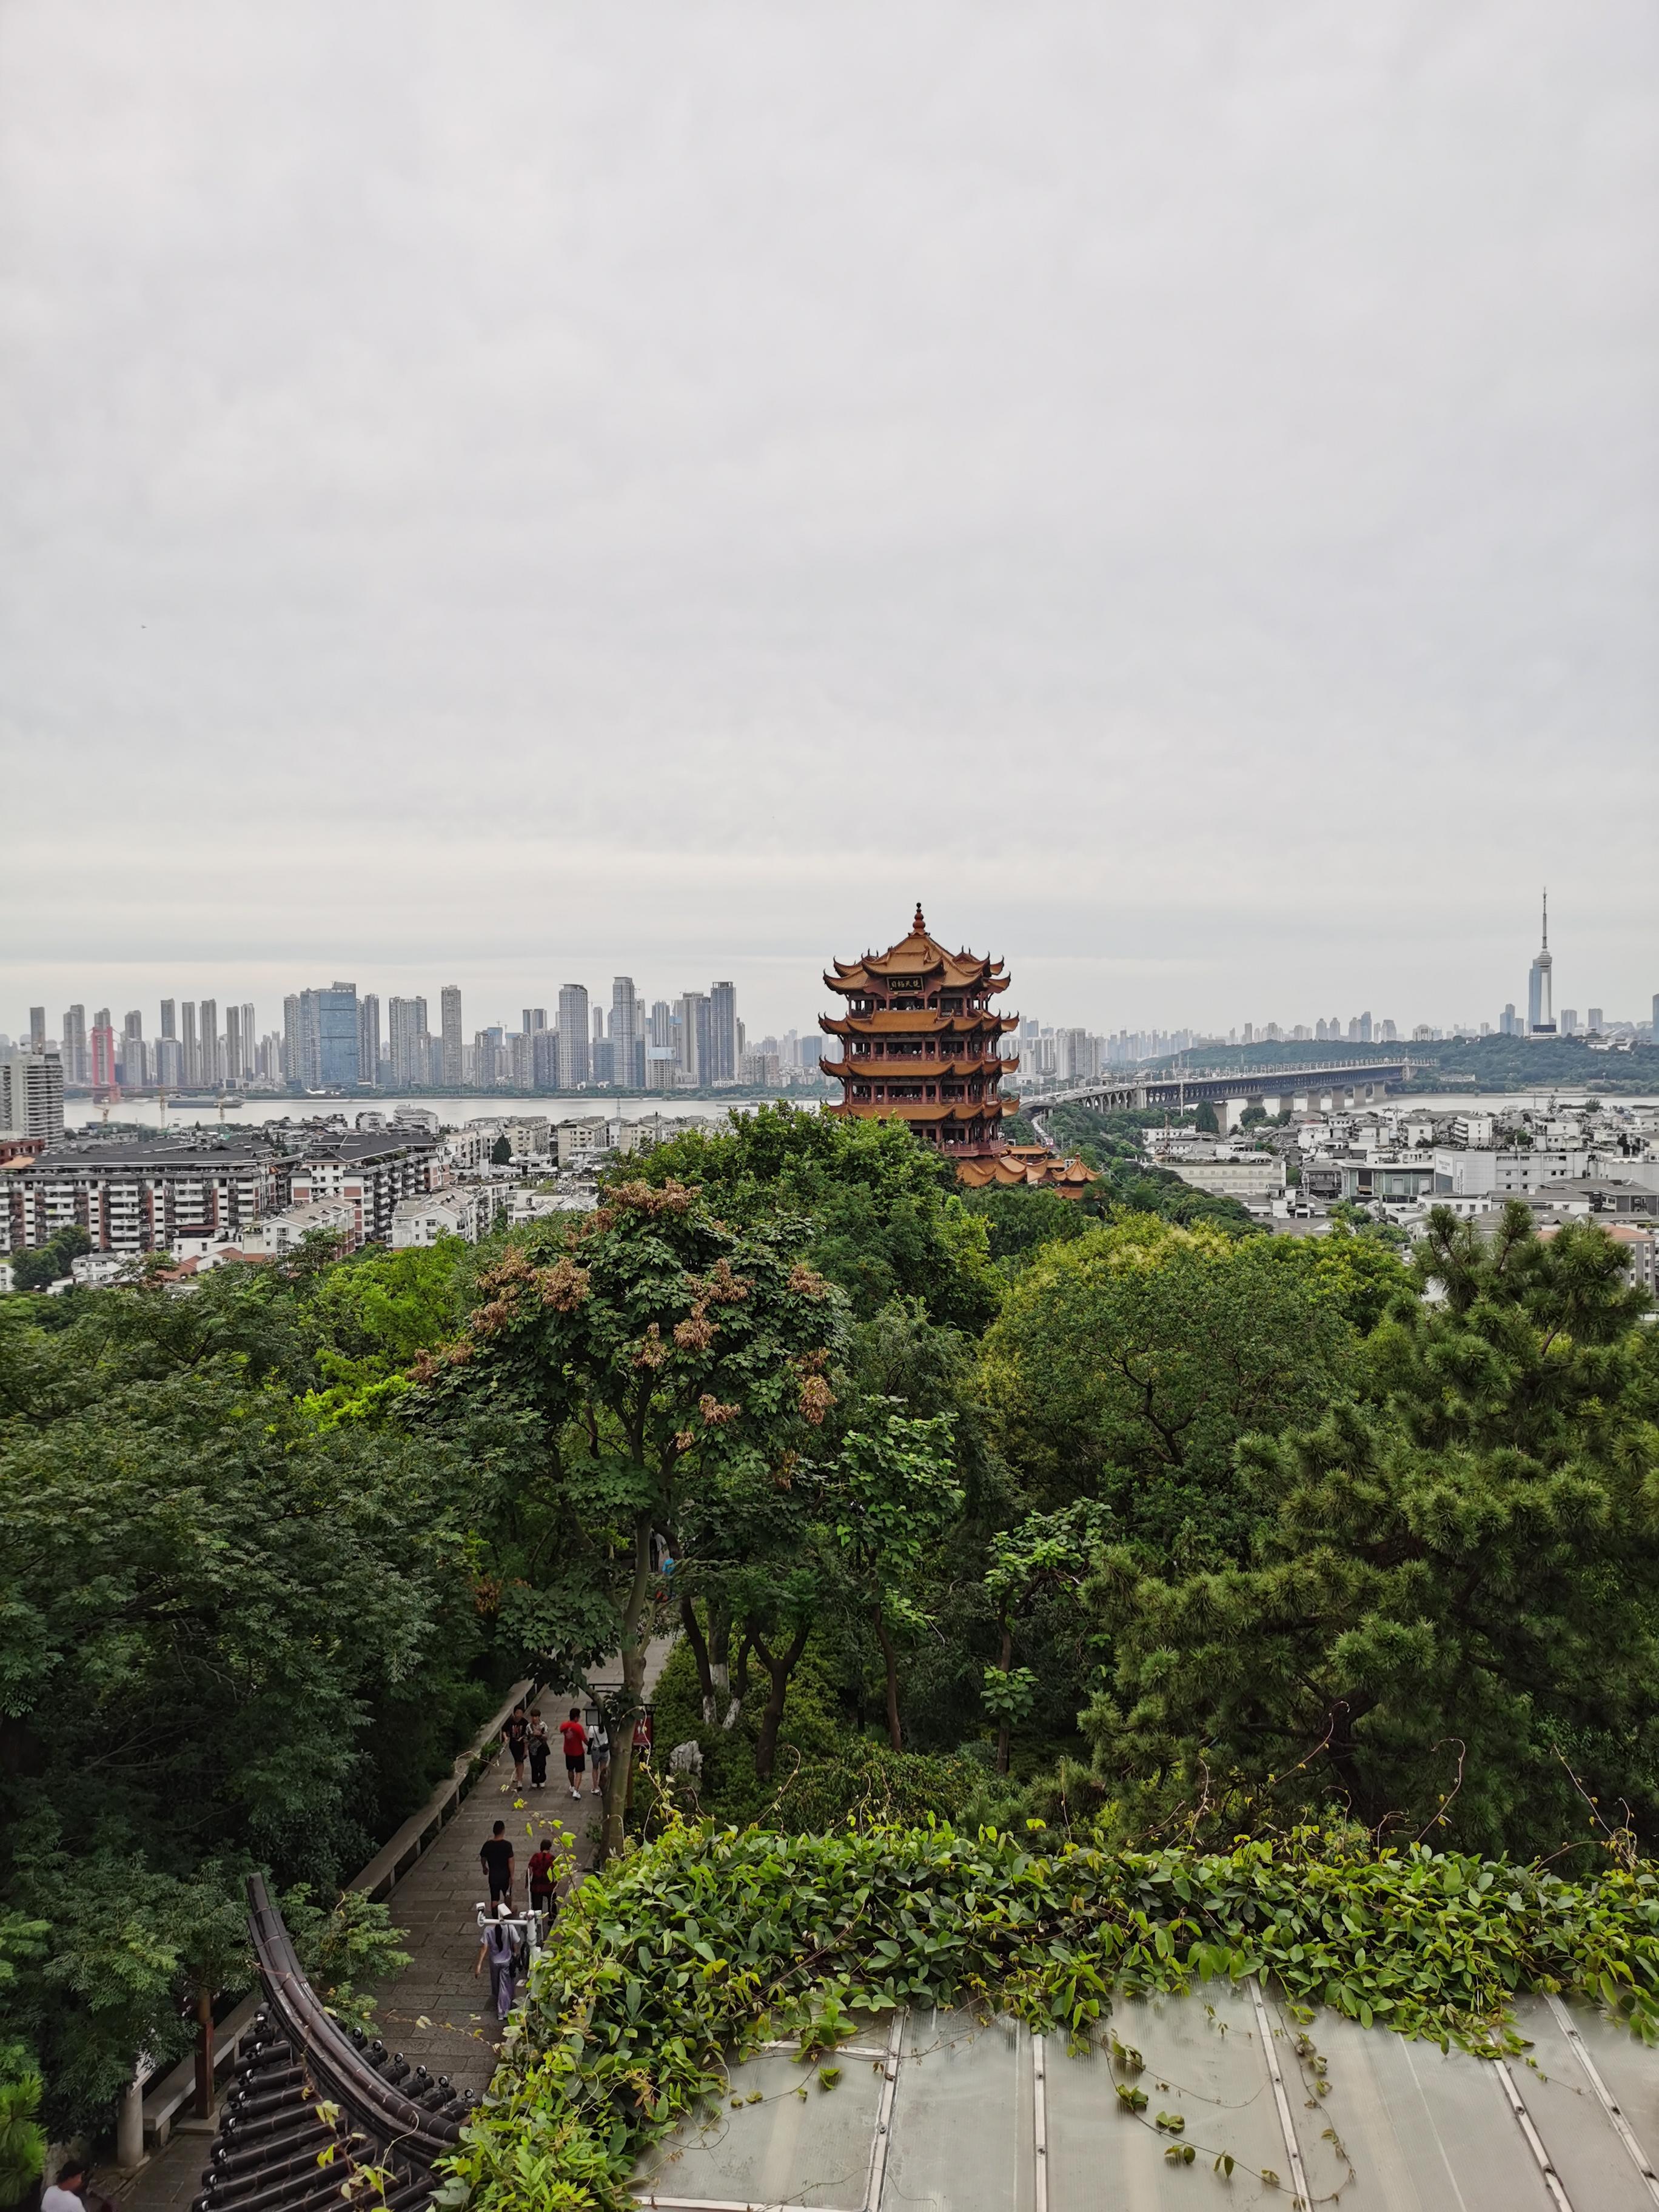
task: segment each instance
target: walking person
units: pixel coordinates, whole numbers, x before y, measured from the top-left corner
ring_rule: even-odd
[[[563,1744],[568,1781],[572,1798],[579,1802],[581,1796],[581,1782],[586,1763],[587,1732],[581,1721],[580,1708],[574,1706],[569,1709],[568,1718],[559,1724]]]
[[[504,1733],[507,1748],[513,1759],[514,1769],[514,1779],[515,1787],[523,1788],[529,1725],[524,1705],[521,1702],[514,1706],[507,1722]]]
[[[555,1894],[558,1875],[558,1861],[552,1836],[544,1834],[540,1839],[539,1846],[530,1860],[528,1868],[529,1897],[532,1911],[546,1916],[550,1921],[555,1908]]]
[[[597,1716],[595,1725],[588,1733],[588,1752],[592,1778],[592,1795],[597,1798],[603,1796],[607,1781],[611,1754],[610,1738],[602,1709]]]
[[[489,1965],[492,1996],[499,2021],[506,2022],[515,1997],[519,1948],[516,1932],[511,1923],[507,1905],[498,1905],[495,1918],[487,1925],[475,1966],[475,1978],[481,1974],[486,1961]]]
[[[634,1765],[645,1765],[649,1764],[652,1747],[652,1728],[650,1713],[642,1711],[636,1720],[632,1738]]]
[[[507,1836],[504,1821],[495,1820],[491,1837],[480,1847],[480,1863],[489,1883],[490,1905],[511,1911],[514,1877],[514,1857],[513,1844]]]
[[[527,1751],[532,1787],[539,1790],[545,1785],[550,1748],[550,1735],[538,1708],[532,1708],[530,1714],[527,1742]]]

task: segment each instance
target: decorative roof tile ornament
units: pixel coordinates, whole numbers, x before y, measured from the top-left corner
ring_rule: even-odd
[[[847,1003],[844,1015],[820,1017],[820,1028],[841,1042],[841,1058],[822,1061],[823,1073],[842,1083],[843,1097],[825,1110],[846,1117],[902,1119],[918,1139],[957,1163],[959,1174],[971,1163],[992,1163],[1007,1150],[1000,1127],[1019,1102],[999,1095],[1001,1080],[1018,1073],[1018,1058],[1003,1058],[1000,1040],[1018,1026],[1018,1017],[996,1012],[990,1002],[1010,985],[1002,963],[963,950],[952,955],[928,933],[920,901],[908,934],[881,954],[868,952],[851,964],[835,961],[823,981]]]
[[[353,2202],[395,2212],[427,2212],[439,2184],[434,2167],[454,2149],[475,2099],[356,2029],[346,2029],[324,2006],[304,1978],[282,1917],[257,1875],[249,1879],[250,1930],[265,2001],[227,2101],[191,2212],[325,2212]]]

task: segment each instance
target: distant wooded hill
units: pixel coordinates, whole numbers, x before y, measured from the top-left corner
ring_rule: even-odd
[[[1601,1093],[1659,1091],[1659,1050],[1644,1042],[1627,1051],[1595,1049],[1581,1038],[1539,1041],[1497,1036],[1483,1038],[1369,1045],[1302,1041],[1194,1048],[1179,1058],[1188,1070],[1310,1066],[1393,1060],[1408,1054],[1413,1071],[1412,1090],[1434,1091],[1452,1084],[1495,1091],[1546,1089],[1595,1091]],[[1176,1057],[1149,1064],[1147,1073],[1176,1068]]]

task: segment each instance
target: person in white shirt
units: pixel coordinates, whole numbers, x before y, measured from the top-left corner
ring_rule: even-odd
[[[82,2194],[86,2185],[87,2169],[85,2161],[71,2159],[61,2168],[55,2180],[43,2191],[40,2200],[41,2212],[86,2212]]]

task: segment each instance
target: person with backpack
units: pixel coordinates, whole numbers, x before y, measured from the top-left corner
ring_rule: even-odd
[[[545,1785],[550,1749],[550,1740],[539,1708],[532,1708],[530,1713],[527,1741],[527,1751],[532,1787],[539,1790]]]
[[[519,1957],[519,1940],[511,1922],[507,1905],[497,1906],[495,1917],[487,1924],[475,1968],[475,1978],[481,1974],[487,1960],[490,1969],[491,1992],[499,2021],[506,2022],[515,1997]]]
[[[563,1743],[568,1780],[572,1798],[579,1802],[581,1796],[581,1782],[586,1763],[587,1732],[582,1723],[579,1707],[572,1706],[566,1721],[559,1724]]]

